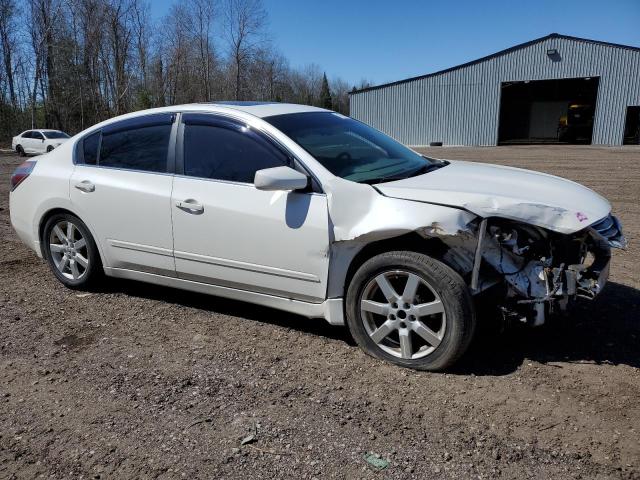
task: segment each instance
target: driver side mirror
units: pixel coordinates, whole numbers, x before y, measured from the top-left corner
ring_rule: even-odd
[[[255,172],[254,183],[256,189],[268,191],[292,191],[305,189],[308,185],[309,179],[306,175],[286,166],[277,167],[259,170]]]

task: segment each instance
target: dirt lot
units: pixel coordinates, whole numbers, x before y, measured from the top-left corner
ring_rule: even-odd
[[[0,156],[0,474],[0,478],[217,478],[592,478],[640,478],[640,148],[535,147],[477,149],[438,148],[427,151],[437,157],[475,159],[531,168],[564,176],[582,182],[608,197],[622,220],[631,246],[627,252],[616,252],[610,283],[599,299],[578,309],[570,318],[535,331],[516,328],[500,335],[486,331],[456,370],[447,374],[418,373],[393,367],[368,357],[355,347],[343,329],[283,313],[225,300],[126,282],[108,282],[103,291],[86,296],[62,287],[39,258],[21,244],[10,228],[8,206],[8,176],[19,162],[17,156]],[[363,458],[370,451],[390,461],[388,469],[376,473]],[[257,442],[241,448],[240,441],[256,424]]]

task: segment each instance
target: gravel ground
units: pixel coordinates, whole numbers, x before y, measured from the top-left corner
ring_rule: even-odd
[[[551,147],[439,148],[424,150],[441,158],[474,159],[530,168],[561,175],[582,182],[608,197],[624,224],[631,247],[625,252],[615,252],[610,284],[598,299],[577,309],[570,317],[534,331],[514,327],[500,334],[487,328],[458,367],[448,374],[422,373],[396,368],[364,355],[341,328],[264,308],[130,282],[108,281],[101,291],[88,295],[63,288],[38,258],[18,241],[8,222],[8,177],[20,160],[12,155],[0,156],[0,471],[0,478],[306,478],[555,478],[640,478],[640,213],[640,148]],[[363,459],[370,452],[390,462],[387,469],[378,472]],[[255,442],[241,447],[240,440],[254,431]]]

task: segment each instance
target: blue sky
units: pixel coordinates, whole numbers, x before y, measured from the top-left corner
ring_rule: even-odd
[[[450,1],[390,0],[263,0],[269,16],[269,30],[275,45],[296,67],[316,62],[331,77],[339,75],[353,85],[364,78],[377,84],[431,72],[457,65],[553,32],[640,47],[640,0],[454,0]],[[151,0],[152,13],[159,19],[168,11],[171,0]]]

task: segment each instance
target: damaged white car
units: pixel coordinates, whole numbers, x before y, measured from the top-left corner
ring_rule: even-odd
[[[474,297],[490,288],[504,313],[538,326],[552,313],[569,307],[577,297],[594,298],[607,280],[612,248],[624,248],[626,241],[608,202],[592,191],[568,180],[520,169],[425,158],[365,124],[327,110],[297,105],[237,102],[177,106],[138,112],[103,122],[79,134],[44,157],[22,163],[12,178],[11,221],[20,238],[46,260],[57,278],[71,288],[86,288],[103,274],[243,300],[329,321],[337,326],[346,323],[358,344],[370,355],[410,368],[437,370],[450,366],[463,354],[473,337],[476,321]]]

